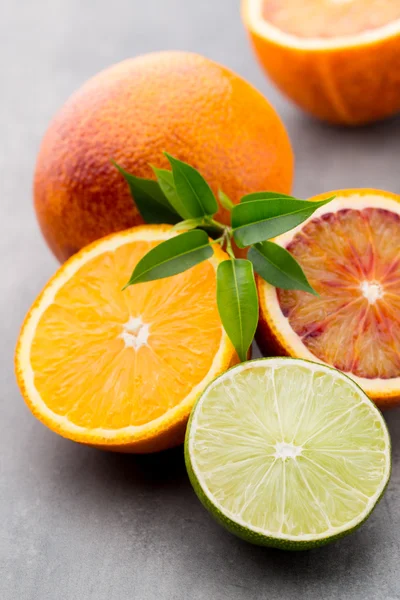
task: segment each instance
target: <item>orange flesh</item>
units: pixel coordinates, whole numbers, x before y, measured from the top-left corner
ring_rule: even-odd
[[[216,306],[215,271],[210,262],[205,262],[186,272],[167,279],[137,285],[121,291],[137,261],[157,242],[134,242],[94,258],[82,267],[75,276],[60,289],[53,304],[44,312],[38,325],[30,356],[35,378],[35,386],[49,408],[59,415],[64,415],[74,424],[87,428],[117,429],[131,425],[142,425],[162,415],[169,409],[180,403],[207,374],[221,341],[222,329]],[[148,342],[137,348],[127,346],[121,335],[127,322],[138,317],[149,326]],[[138,343],[142,326],[135,326],[127,338],[130,342]]]
[[[320,294],[320,298],[298,291],[278,290],[278,298],[283,313],[289,320],[291,326],[308,349],[319,359],[341,370],[365,378],[394,378],[400,375],[400,216],[392,212],[376,208],[368,208],[360,211],[349,209],[327,214],[311,221],[294,237],[287,248],[300,263],[314,288]]]
[[[343,36],[349,36],[376,29],[400,18],[400,2],[389,0],[264,0],[263,11],[263,18],[284,32],[303,38],[318,37],[327,38]]]

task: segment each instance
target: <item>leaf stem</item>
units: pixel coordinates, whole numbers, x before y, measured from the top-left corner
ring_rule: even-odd
[[[216,232],[224,234],[226,227],[214,219],[210,217],[206,217],[205,221],[205,225],[210,229],[214,230]]]
[[[231,259],[235,259],[234,250],[233,252],[232,243],[232,234],[231,230],[225,230],[227,231],[226,240],[226,251],[228,255],[229,255]]]

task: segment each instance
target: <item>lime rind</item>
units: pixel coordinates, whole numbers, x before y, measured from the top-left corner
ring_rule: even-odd
[[[389,434],[381,413],[353,380],[332,368],[314,362],[290,358],[255,359],[234,367],[209,385],[197,402],[190,417],[185,440],[185,458],[190,480],[201,502],[222,525],[240,537],[255,544],[294,550],[312,548],[340,538],[358,528],[369,516],[383,494],[389,480],[391,467]],[[236,462],[221,463],[218,478],[220,487],[228,492],[222,499],[212,492],[198,463],[193,446],[203,401],[216,393],[217,386],[223,382],[237,382],[235,374],[260,369],[266,372],[284,367],[293,373],[298,369],[315,376],[319,382],[315,393],[315,380],[309,391],[313,400],[317,399],[317,406],[307,404],[297,416],[290,399],[297,390],[289,388],[295,381],[298,393],[306,391],[305,383],[285,375],[274,383],[292,392],[282,396],[288,402],[284,426],[290,430],[290,438],[302,445],[301,455],[294,460],[273,461],[270,436],[279,429],[278,415],[270,412],[267,421],[261,419],[262,435],[252,441],[252,452],[240,453],[242,446],[246,446],[242,430],[246,428],[246,417],[242,418],[234,440],[235,432],[222,432],[222,444],[233,452]],[[260,495],[259,506],[268,506],[274,517],[268,528],[254,521],[249,510],[249,497],[243,502],[246,484],[246,469],[251,464],[252,469],[269,478]],[[334,383],[345,388],[336,391],[336,403],[324,402],[321,388],[324,377],[330,377]],[[373,427],[364,437],[362,445],[356,434],[358,421],[352,414],[355,408],[366,421],[358,429],[365,431],[366,423]],[[331,510],[325,510],[313,493],[318,486],[324,490],[335,490],[324,499]],[[296,522],[305,516],[310,533],[296,531]],[[332,519],[332,505],[339,502],[344,519]],[[215,408],[223,419],[230,418],[230,413],[213,398]],[[356,450],[339,447],[346,442],[346,431],[350,431],[350,437],[356,445]],[[233,482],[235,468],[244,483],[241,491]],[[332,429],[334,435],[324,435],[330,445],[326,449],[317,443],[323,439],[323,431],[329,434]],[[307,436],[315,441],[313,447],[307,447],[304,431],[308,426]],[[249,390],[246,398],[251,402],[257,393],[255,388]],[[208,440],[204,452],[210,452],[210,447],[221,442],[219,438],[218,443]],[[371,480],[364,481],[362,476],[367,467]],[[248,382],[257,388],[256,377],[250,376]],[[348,456],[344,459],[346,452],[351,453],[354,464],[349,465]],[[370,468],[371,456],[378,466]],[[321,483],[313,481],[316,470]],[[321,426],[323,415],[328,422]],[[278,497],[283,502],[280,512]],[[299,445],[292,444],[290,452]],[[352,483],[355,476],[357,487]],[[299,426],[304,421],[307,427]]]

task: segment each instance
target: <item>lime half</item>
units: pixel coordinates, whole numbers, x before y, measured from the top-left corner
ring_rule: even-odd
[[[195,405],[186,433],[185,456],[190,479],[197,494],[207,509],[232,532],[252,543],[290,549],[304,549],[318,546],[350,533],[368,517],[381,497],[389,480],[391,466],[389,433],[380,412],[361,389],[347,376],[332,368],[303,360],[288,358],[257,359],[236,366],[212,382]]]

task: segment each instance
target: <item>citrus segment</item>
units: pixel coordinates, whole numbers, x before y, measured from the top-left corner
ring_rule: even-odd
[[[206,389],[193,410],[186,436],[185,454],[190,477],[198,496],[212,514],[233,532],[255,543],[291,549],[308,548],[325,543],[348,533],[366,519],[382,494],[390,475],[390,442],[386,426],[379,412],[358,386],[346,376],[331,368],[306,361],[283,358],[272,358],[253,361],[239,365],[218,378]]]
[[[161,432],[167,435],[170,424],[163,429],[162,419],[185,422],[195,396],[212,377],[226,368],[234,358],[234,353],[220,322],[216,302],[215,269],[225,253],[217,249],[212,259],[176,276],[122,289],[139,259],[162,240],[174,235],[166,226],[148,227],[144,226],[106,239],[81,252],[66,265],[47,286],[29,314],[22,331],[17,353],[17,369],[18,377],[28,403],[46,423],[68,437],[89,443],[117,445],[121,442],[139,447],[144,438],[157,449]]]
[[[268,350],[267,338],[276,338],[281,351],[295,356],[314,357],[356,377],[365,390],[378,400],[387,394],[400,397],[400,258],[397,251],[400,246],[400,198],[390,194],[365,190],[359,191],[338,192],[337,199],[292,233],[277,238],[276,242],[287,248],[301,265],[311,284],[318,293],[318,297],[296,290],[280,290],[276,292],[259,280],[261,307],[260,344]],[[269,327],[276,326],[276,332],[270,335]]]

